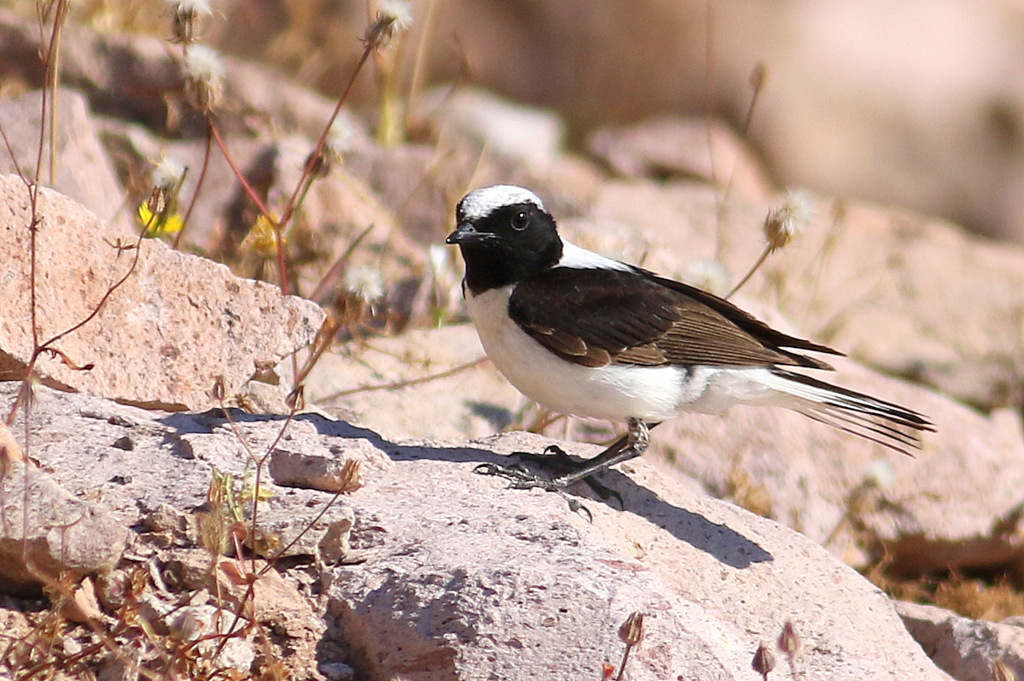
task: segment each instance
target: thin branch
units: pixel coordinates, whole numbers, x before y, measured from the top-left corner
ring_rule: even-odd
[[[442,372],[418,378],[389,383],[363,386],[334,393],[319,399],[325,401],[364,392],[398,389],[429,382],[434,380],[448,377],[482,364],[488,360],[486,356],[457,366]]]
[[[173,248],[178,249],[187,225],[188,226],[191,215],[197,203],[208,169],[211,155],[213,138],[212,127],[208,126],[207,130],[203,161],[193,194],[188,207],[182,219],[182,226],[175,238],[173,244]]]

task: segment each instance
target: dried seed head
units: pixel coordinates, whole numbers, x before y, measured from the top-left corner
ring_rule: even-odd
[[[618,633],[621,640],[628,646],[636,646],[642,641],[645,635],[644,626],[644,612],[636,611],[629,615],[627,619],[620,628]]]
[[[769,674],[775,667],[775,659],[773,654],[768,647],[761,643],[756,651],[752,661],[752,668],[766,680]]]
[[[289,392],[285,399],[285,402],[289,409],[295,412],[303,410],[306,404],[305,395],[305,386],[301,384]]]
[[[356,266],[347,270],[344,279],[344,288],[352,295],[361,301],[371,303],[382,299],[386,293],[382,275],[378,269],[370,266]]]
[[[161,154],[159,161],[152,166],[151,177],[153,186],[168,191],[172,190],[183,177],[187,169],[183,164],[178,161],[163,154]]]
[[[311,174],[316,177],[326,177],[333,163],[343,163],[345,154],[351,150],[354,131],[351,120],[343,116],[339,115],[333,122],[324,140],[322,153],[314,160],[313,156],[315,150],[306,158],[305,165],[311,167]]]
[[[225,74],[225,68],[217,52],[213,49],[203,45],[191,45],[185,50],[183,65],[186,93],[191,103],[198,109],[204,112],[209,112],[218,105],[223,94],[223,86]]]
[[[775,250],[783,248],[796,236],[803,233],[813,218],[814,212],[814,204],[809,194],[803,191],[789,190],[786,194],[782,205],[769,211],[765,219],[763,230],[768,243],[769,250]]]
[[[212,12],[211,0],[167,0],[173,12],[172,25],[172,42],[188,44],[195,40],[197,32],[197,24],[202,17],[210,16]]]
[[[226,386],[224,378],[221,376],[217,376],[211,393],[216,401],[223,402],[226,396]]]
[[[377,49],[384,48],[398,34],[406,30],[411,26],[413,19],[411,3],[406,0],[380,0],[375,20],[368,29],[364,41]]]
[[[781,633],[777,642],[778,649],[790,658],[795,657],[799,651],[800,647],[800,640],[791,621],[786,620]]]
[[[722,297],[729,291],[730,275],[726,266],[717,260],[704,259],[690,262],[683,275],[684,281],[696,287]]]

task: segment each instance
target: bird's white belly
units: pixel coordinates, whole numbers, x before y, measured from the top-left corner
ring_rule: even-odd
[[[478,294],[467,293],[467,307],[488,357],[505,377],[523,394],[547,408],[557,412],[616,421],[623,421],[631,417],[653,422],[666,420],[676,415],[681,407],[696,397],[691,392],[686,370],[678,367],[643,367],[624,365],[609,365],[601,367],[584,367],[557,357],[521,330],[507,314],[511,286]]]

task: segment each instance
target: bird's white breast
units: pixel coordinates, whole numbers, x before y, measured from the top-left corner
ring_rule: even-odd
[[[564,360],[553,354],[520,329],[508,314],[508,303],[513,287],[509,286],[475,295],[467,291],[466,303],[486,353],[497,368],[520,392],[545,407],[557,412],[621,422],[632,417],[652,422],[665,420],[676,415],[682,402],[691,401],[694,396],[687,394],[687,371],[676,367],[642,367],[623,365],[609,365],[601,367],[586,367]]]

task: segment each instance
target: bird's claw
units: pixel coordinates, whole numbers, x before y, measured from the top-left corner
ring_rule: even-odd
[[[509,489],[531,489],[538,488],[550,492],[555,492],[565,499],[571,512],[576,513],[583,517],[589,522],[593,523],[593,517],[589,509],[578,500],[565,494],[562,489],[563,485],[554,480],[546,479],[531,473],[521,465],[507,466],[501,466],[491,463],[481,463],[474,467],[474,473],[485,475],[502,477],[509,481]],[[552,445],[551,448],[561,450]]]
[[[514,484],[519,481],[526,481],[538,478],[521,465],[505,466],[501,466],[491,463],[482,463],[473,468],[473,472],[482,475],[502,477],[509,480]]]

